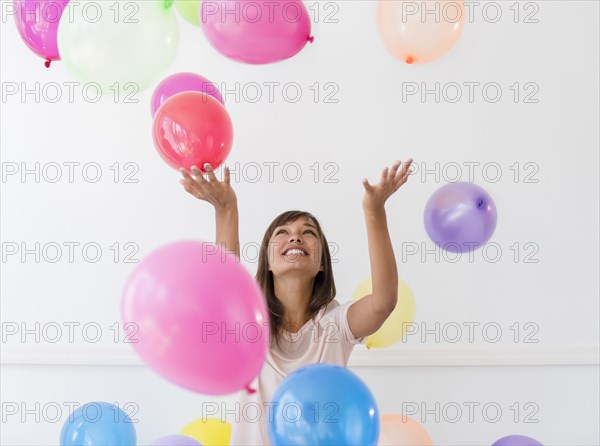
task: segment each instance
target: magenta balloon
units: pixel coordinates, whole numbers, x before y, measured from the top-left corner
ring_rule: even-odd
[[[202,444],[196,440],[190,437],[183,435],[169,435],[161,438],[153,442],[150,446],[202,446]]]
[[[253,64],[263,64],[275,62],[290,58],[302,50],[308,41],[312,42],[310,17],[306,8],[301,0],[225,0],[215,1],[205,0],[201,2],[200,15],[201,27],[212,46],[227,57],[242,62]]]
[[[162,103],[175,94],[187,91],[196,91],[205,93],[213,97],[224,104],[223,99],[216,85],[204,77],[194,73],[177,73],[166,78],[156,87],[151,100],[151,113],[153,117]]]
[[[46,66],[50,66],[50,61],[55,60],[60,60],[57,39],[57,29],[64,10],[69,0],[14,0],[15,12],[15,20],[18,31],[24,41],[30,49],[43,58],[47,60]]]
[[[543,446],[543,444],[536,440],[530,437],[519,435],[510,435],[512,436],[507,436],[500,439],[494,442],[492,446]]]
[[[438,189],[430,198],[425,208],[424,217],[425,228],[432,241],[441,248],[451,252],[462,253],[467,253],[484,245],[493,235],[497,221],[497,213],[495,205],[490,195],[484,189],[474,184],[465,182],[449,183]]]
[[[138,264],[131,274],[125,286],[122,302],[122,320],[129,328],[129,341],[137,353],[149,366],[166,379],[187,389],[207,395],[225,395],[247,388],[260,371],[265,360],[269,343],[268,316],[265,300],[257,283],[230,251],[226,254],[211,243],[195,241],[181,241],[164,246],[152,252]]]

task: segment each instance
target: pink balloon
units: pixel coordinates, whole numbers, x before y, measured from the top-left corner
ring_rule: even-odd
[[[156,87],[151,100],[151,113],[153,117],[162,103],[175,94],[187,91],[196,91],[205,93],[213,97],[224,104],[223,99],[216,85],[202,76],[192,73],[176,73],[166,78]]]
[[[24,41],[31,50],[46,60],[46,67],[50,67],[50,62],[54,60],[60,60],[57,41],[57,29],[64,10],[69,0],[14,0],[15,14],[15,20],[18,31]]]
[[[306,8],[301,0],[202,0],[200,11],[201,28],[214,48],[231,59],[251,64],[263,64],[275,62],[290,58],[302,50],[308,41],[312,42],[310,17]]]
[[[196,241],[180,241],[162,247],[152,252],[137,265],[126,283],[122,301],[122,319],[131,344],[139,356],[154,370],[169,381],[193,391],[208,395],[225,395],[246,388],[259,373],[265,360],[269,343],[268,316],[265,300],[258,285],[232,253],[220,250],[215,244]]]

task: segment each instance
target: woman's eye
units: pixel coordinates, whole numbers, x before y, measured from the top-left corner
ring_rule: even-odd
[[[306,230],[305,233],[308,232],[312,234],[312,235],[316,235],[314,231],[310,230]]]
[[[277,231],[275,235],[277,235],[283,232],[285,232],[285,230],[283,229],[281,229]]]

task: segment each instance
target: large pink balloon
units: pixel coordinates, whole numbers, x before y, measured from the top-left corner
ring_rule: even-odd
[[[202,1],[200,11],[201,28],[212,45],[225,56],[238,61],[253,64],[264,64],[280,61],[291,57],[301,51],[308,41],[312,42],[310,17],[306,8],[301,0],[222,0],[220,1]]]
[[[131,274],[126,284],[122,302],[122,321],[127,325],[131,344],[142,359],[155,371],[173,383],[193,391],[209,395],[225,395],[246,388],[258,374],[264,363],[269,342],[268,315],[264,298],[258,285],[232,253],[222,251],[214,244],[196,241],[180,241],[157,249],[141,261]]]
[[[50,67],[50,62],[54,60],[60,60],[57,41],[57,29],[64,10],[69,0],[14,0],[15,14],[15,20],[18,31],[24,41],[31,50],[46,60],[46,67]]]

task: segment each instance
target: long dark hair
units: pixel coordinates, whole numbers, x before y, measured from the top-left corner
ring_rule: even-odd
[[[322,250],[321,264],[323,268],[315,278],[312,296],[307,309],[310,318],[314,318],[320,310],[335,298],[336,292],[331,261],[329,246],[326,238],[317,219],[308,212],[293,210],[282,213],[275,218],[265,232],[260,248],[258,267],[255,278],[261,288],[266,300],[269,312],[271,343],[279,344],[282,334],[284,308],[282,302],[275,296],[273,275],[269,268],[268,258],[269,254],[269,242],[272,234],[276,227],[284,225],[302,217],[311,219],[318,230],[318,236],[321,242]]]

